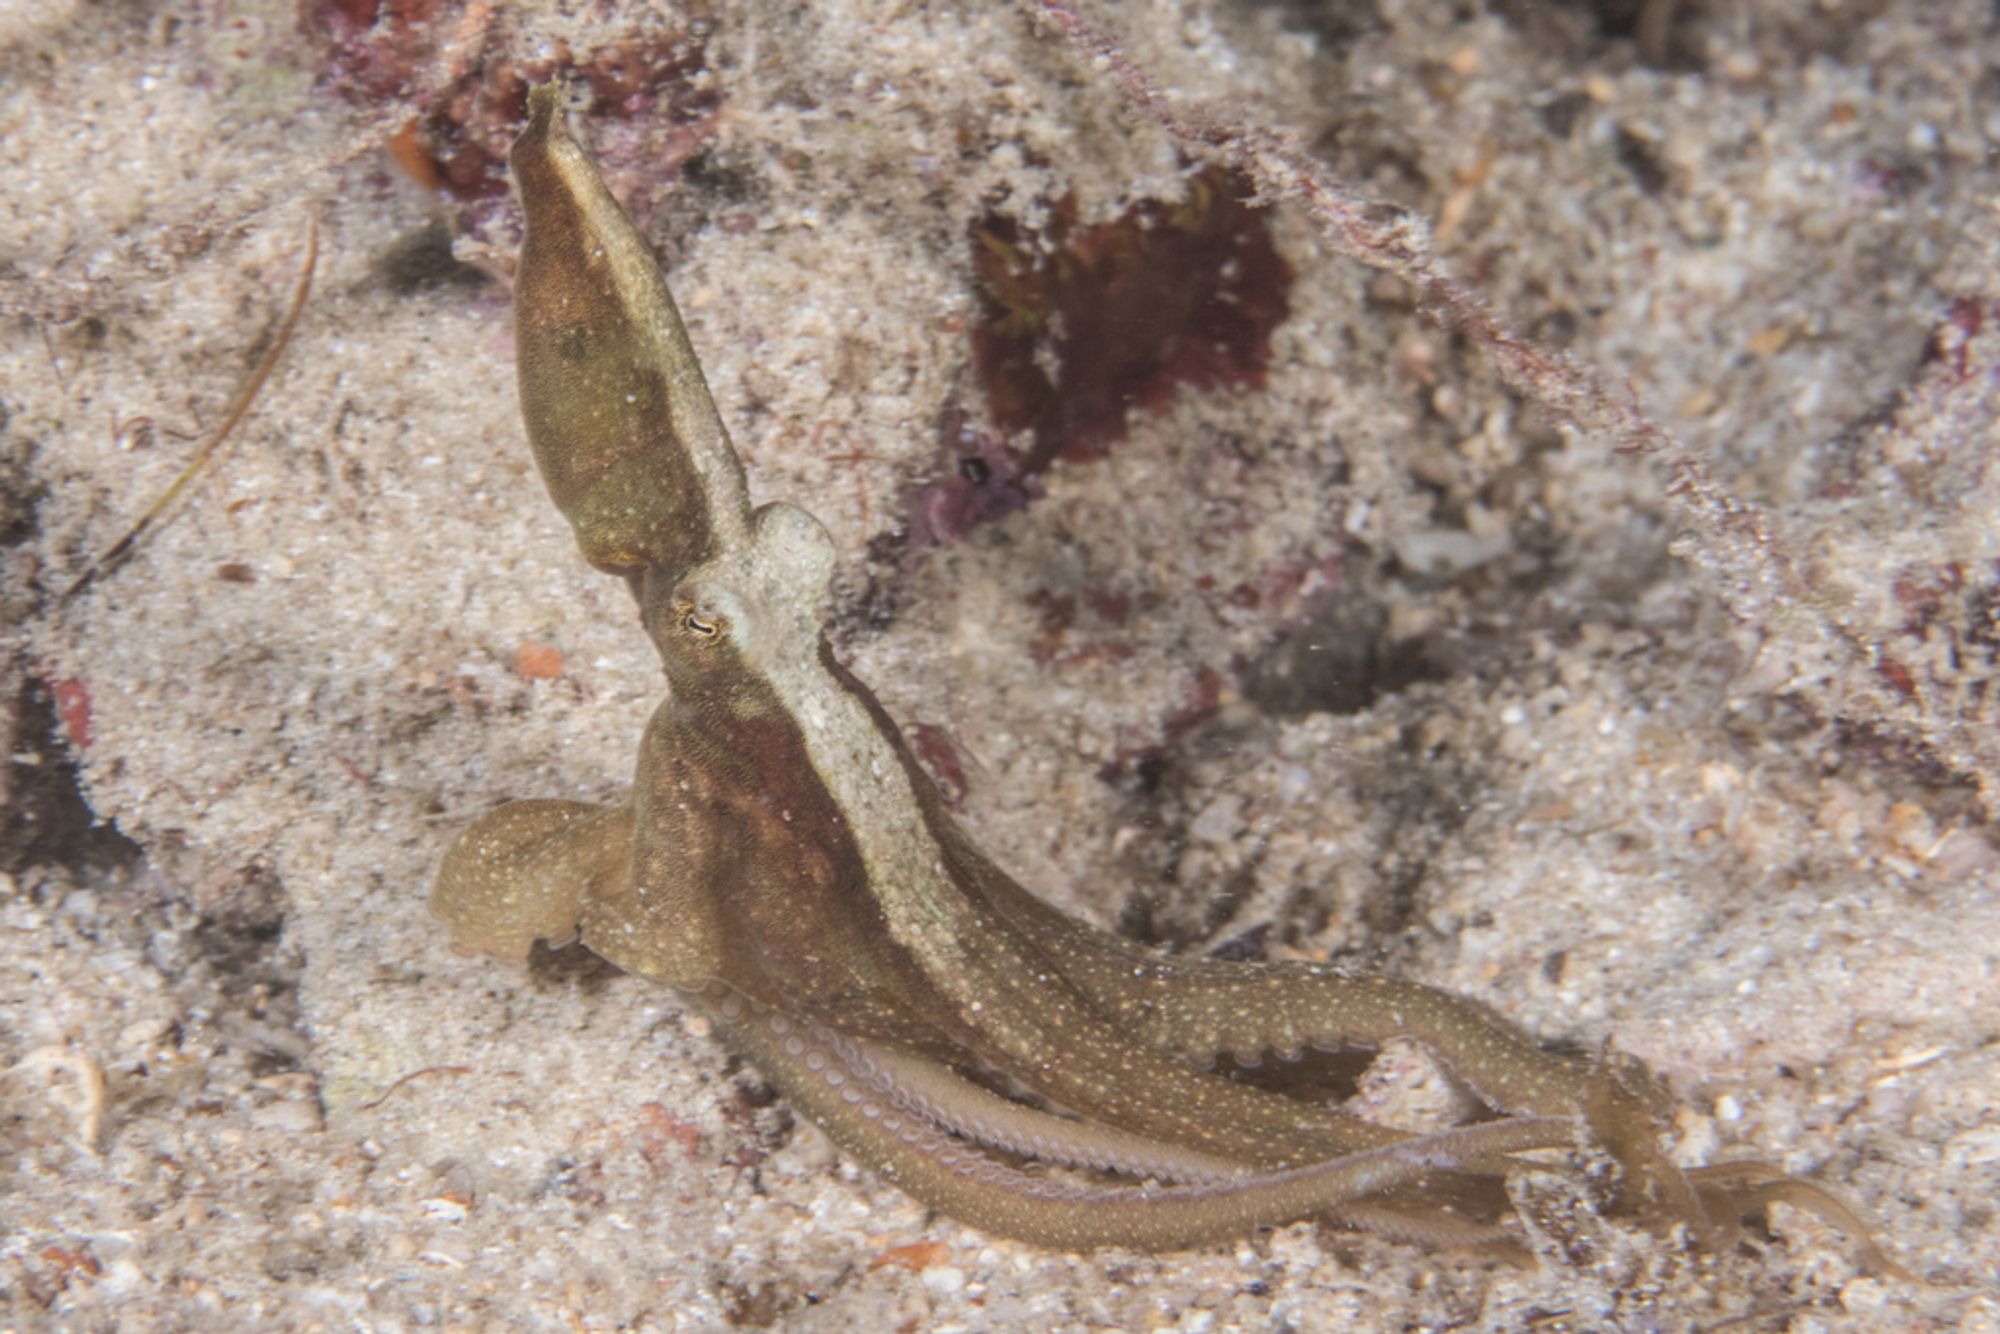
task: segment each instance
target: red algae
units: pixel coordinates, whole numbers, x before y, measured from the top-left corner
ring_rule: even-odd
[[[601,122],[633,122],[648,127],[648,162],[653,174],[671,174],[707,136],[707,126],[721,101],[706,64],[707,19],[698,11],[671,24],[636,19],[614,43],[577,51],[562,43],[531,43],[520,37],[505,8],[464,0],[308,0],[304,21],[323,40],[322,85],[361,106],[408,106],[412,118],[388,143],[391,159],[411,177],[463,206],[506,198],[506,152],[524,117],[527,88],[556,76],[584,92],[587,114]],[[465,220],[473,230],[484,227],[484,214],[475,212]]]
[[[1017,471],[1032,477],[1058,458],[1085,460],[1100,457],[1126,434],[1128,414],[1163,409],[1181,384],[1200,390],[1261,388],[1265,382],[1272,330],[1287,316],[1292,269],[1272,244],[1265,210],[1255,205],[1246,179],[1220,167],[1196,171],[1181,202],[1139,201],[1110,222],[1080,227],[1073,194],[1053,203],[1046,225],[1032,232],[1011,218],[988,214],[970,229],[980,309],[973,331],[972,361],[994,426],[1003,433],[1033,433]]]

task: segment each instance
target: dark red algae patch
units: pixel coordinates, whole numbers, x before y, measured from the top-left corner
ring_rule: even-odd
[[[910,496],[910,537],[916,547],[953,541],[969,528],[1020,509],[1041,493],[1039,478],[1058,457],[1080,462],[1101,457],[1126,434],[1129,413],[1163,408],[1178,387],[1256,389],[1265,385],[1272,331],[1287,317],[1292,270],[1271,242],[1266,210],[1256,207],[1246,178],[1213,165],[1195,173],[1181,202],[1142,200],[1108,223],[1079,227],[1073,194],[1049,206],[1047,223],[1033,230],[995,212],[982,216],[969,230],[979,311],[972,327],[971,366],[985,398],[984,424],[954,404],[940,420],[943,473]],[[1026,434],[1025,448],[1002,442]]]
[[[1074,195],[1054,203],[1045,226],[1031,233],[1011,218],[988,214],[970,229],[980,312],[973,329],[972,366],[985,392],[991,423],[1005,435],[1031,431],[1031,442],[1016,471],[1033,477],[1056,459],[1085,460],[1102,456],[1126,434],[1128,413],[1162,409],[1180,384],[1197,389],[1259,389],[1265,384],[1272,330],[1288,315],[1288,290],[1294,274],[1271,242],[1267,210],[1256,207],[1245,178],[1212,165],[1191,176],[1186,197],[1177,203],[1142,200],[1108,223],[1078,227]]]
[[[489,219],[482,206],[506,198],[506,151],[524,119],[527,88],[554,76],[589,93],[582,114],[601,124],[645,125],[644,145],[633,144],[653,178],[671,175],[703,142],[721,99],[706,68],[707,17],[698,9],[671,21],[649,14],[613,29],[616,39],[586,50],[522,38],[510,7],[471,0],[305,0],[304,22],[323,41],[322,84],[356,104],[379,110],[407,107],[411,118],[387,145],[395,161],[411,176],[464,207],[461,225],[480,231]]]

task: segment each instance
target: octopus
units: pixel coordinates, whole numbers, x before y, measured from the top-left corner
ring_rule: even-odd
[[[1309,1218],[1433,1246],[1522,1247],[1503,1187],[1519,1173],[1558,1170],[1580,1150],[1597,1149],[1616,1165],[1608,1205],[1720,1247],[1774,1200],[1806,1207],[1867,1242],[1855,1217],[1820,1189],[1756,1163],[1681,1170],[1659,1146],[1665,1094],[1635,1060],[1552,1051],[1478,1002],[1418,983],[1308,961],[1242,962],[1165,955],[1056,911],[993,862],[958,823],[884,707],[832,654],[824,625],[837,550],[822,523],[793,504],[749,505],[745,476],[657,261],[567,128],[560,89],[538,87],[510,161],[527,222],[514,293],[520,395],[527,434],[543,480],[591,566],[625,580],[663,665],[669,693],[644,728],[629,798],[609,805],[532,799],[502,805],[466,828],[444,857],[430,904],[459,950],[520,963],[537,942],[580,944],[620,969],[676,988],[711,1018],[716,1035],[847,1153],[930,1208],[989,1233],[1049,1248],[1186,1249]],[[1217,1067],[1310,1048],[1369,1051],[1398,1038],[1419,1044],[1486,1107],[1480,1118],[1429,1131],[1404,1130],[1240,1080]]]

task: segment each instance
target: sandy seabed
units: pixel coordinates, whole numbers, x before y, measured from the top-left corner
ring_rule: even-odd
[[[639,190],[756,496],[807,503],[843,550],[835,644],[890,708],[961,758],[966,822],[1023,881],[1069,910],[1191,952],[1222,946],[1372,964],[1480,998],[1540,1034],[1642,1057],[1681,1097],[1674,1152],[1687,1162],[1764,1158],[1841,1193],[1925,1284],[1867,1275],[1842,1237],[1789,1208],[1743,1250],[1714,1256],[1544,1201],[1527,1271],[1299,1225],[1190,1255],[1052,1255],[960,1228],[843,1161],[667,992],[564,953],[514,971],[448,954],[423,898],[452,832],[503,798],[615,795],[660,679],[622,588],[584,568],[531,468],[512,387],[505,216],[443,205],[380,150],[406,113],[329,87],[324,38],[286,6],[0,4],[0,719],[9,734],[0,920],[0,1329],[2000,1329],[2000,880],[1995,658],[2000,639],[2000,22],[1983,2],[1578,3],[1126,4],[1097,11],[1176,97],[1284,128],[1352,184],[1431,220],[1441,260],[1528,335],[1624,382],[1732,497],[1761,507],[1755,535],[1671,486],[1668,467],[1563,425],[1503,382],[1478,343],[1426,321],[1404,284],[1333,252],[1311,215],[1280,199],[1271,228],[1296,277],[1262,390],[1179,394],[1097,462],[1057,464],[1029,507],[924,551],[899,542],[912,488],[952,467],[939,424],[981,411],[967,345],[977,306],[967,228],[991,208],[1026,221],[1069,192],[1084,220],[1184,190],[1185,151],[1056,36],[1005,6],[707,4],[698,171],[645,178],[657,125],[578,123]],[[71,601],[60,594],[170,480],[246,378],[298,278],[309,216],[322,237],[316,284],[291,346],[228,450],[131,561]],[[454,7],[420,80],[693,21],[668,8]],[[1391,1048],[1362,1088],[1365,1105],[1408,1111],[1451,1101],[1420,1053]],[[121,841],[64,815],[65,762]]]

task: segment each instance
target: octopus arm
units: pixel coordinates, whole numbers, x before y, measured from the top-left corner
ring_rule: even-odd
[[[525,800],[508,803],[481,816],[454,842],[444,858],[430,902],[430,911],[448,927],[453,948],[462,953],[486,955],[505,962],[522,963],[537,939],[560,945],[573,939],[587,902],[610,886],[628,881],[633,854],[634,818],[632,804],[599,805],[557,800]]]
[[[1016,1080],[1033,1092],[1085,1118],[1187,1149],[1268,1169],[1291,1167],[1385,1146],[1408,1137],[1404,1132],[1228,1079],[1156,1044],[1092,1001],[1055,958],[1010,923],[964,900],[952,904],[936,940],[908,939],[914,975],[929,980],[930,995],[912,998],[913,1013],[929,1016],[937,1036]]]
[[[1371,1198],[1486,1159],[1573,1144],[1578,1126],[1564,1118],[1518,1118],[1447,1130],[1288,1169],[1253,1171],[1231,1178],[1160,1185],[1082,1182],[1039,1175],[1011,1165],[924,1112],[888,1070],[861,1047],[812,1022],[780,1013],[717,985],[701,997],[726,1041],[758,1066],[795,1108],[803,1111],[847,1151],[929,1206],[988,1232],[1042,1245],[1079,1250],[1114,1244],[1148,1250],[1181,1249],[1241,1236],[1253,1229],[1353,1209],[1358,1222],[1376,1218]]]

